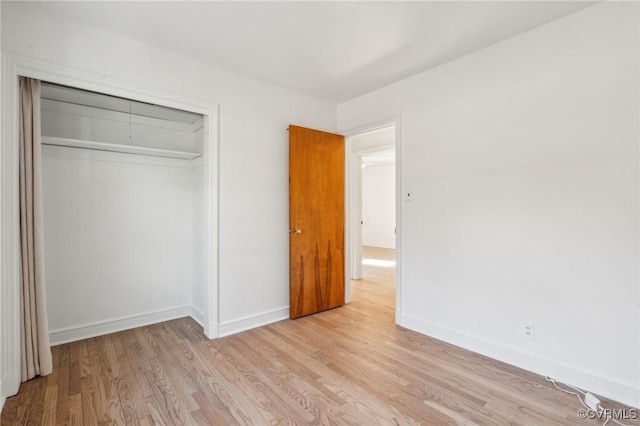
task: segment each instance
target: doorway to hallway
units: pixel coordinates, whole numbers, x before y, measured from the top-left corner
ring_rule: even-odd
[[[350,135],[347,139],[347,162],[348,200],[347,231],[348,275],[351,279],[348,283],[348,301],[361,302],[360,298],[367,299],[384,296],[389,299],[383,301],[378,298],[378,303],[383,303],[394,311],[400,291],[399,282],[396,278],[399,273],[396,269],[396,220],[398,208],[396,198],[398,183],[396,168],[398,123],[395,122]]]

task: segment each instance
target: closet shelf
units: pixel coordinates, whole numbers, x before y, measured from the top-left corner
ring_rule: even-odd
[[[122,153],[180,159],[191,160],[201,157],[200,153],[152,148],[136,146],[115,144],[82,140],[55,137],[43,136],[42,141],[43,145],[61,146],[66,147],[79,148]]]

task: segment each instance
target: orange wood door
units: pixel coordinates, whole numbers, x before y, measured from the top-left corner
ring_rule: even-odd
[[[290,181],[289,185],[290,255],[290,317],[295,318],[333,308],[344,304],[344,202],[345,197],[344,170],[344,136],[313,130],[291,125],[289,129],[289,165]]]

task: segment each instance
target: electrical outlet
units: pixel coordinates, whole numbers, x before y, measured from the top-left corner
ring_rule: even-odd
[[[524,330],[524,335],[526,338],[531,340],[535,340],[535,324],[530,322],[525,322],[523,332]]]

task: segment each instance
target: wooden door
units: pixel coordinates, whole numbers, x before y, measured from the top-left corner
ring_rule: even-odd
[[[333,308],[344,304],[344,202],[345,197],[344,170],[344,136],[308,129],[291,125],[289,129],[289,165],[290,181],[289,185],[290,211],[290,317],[295,318]]]

